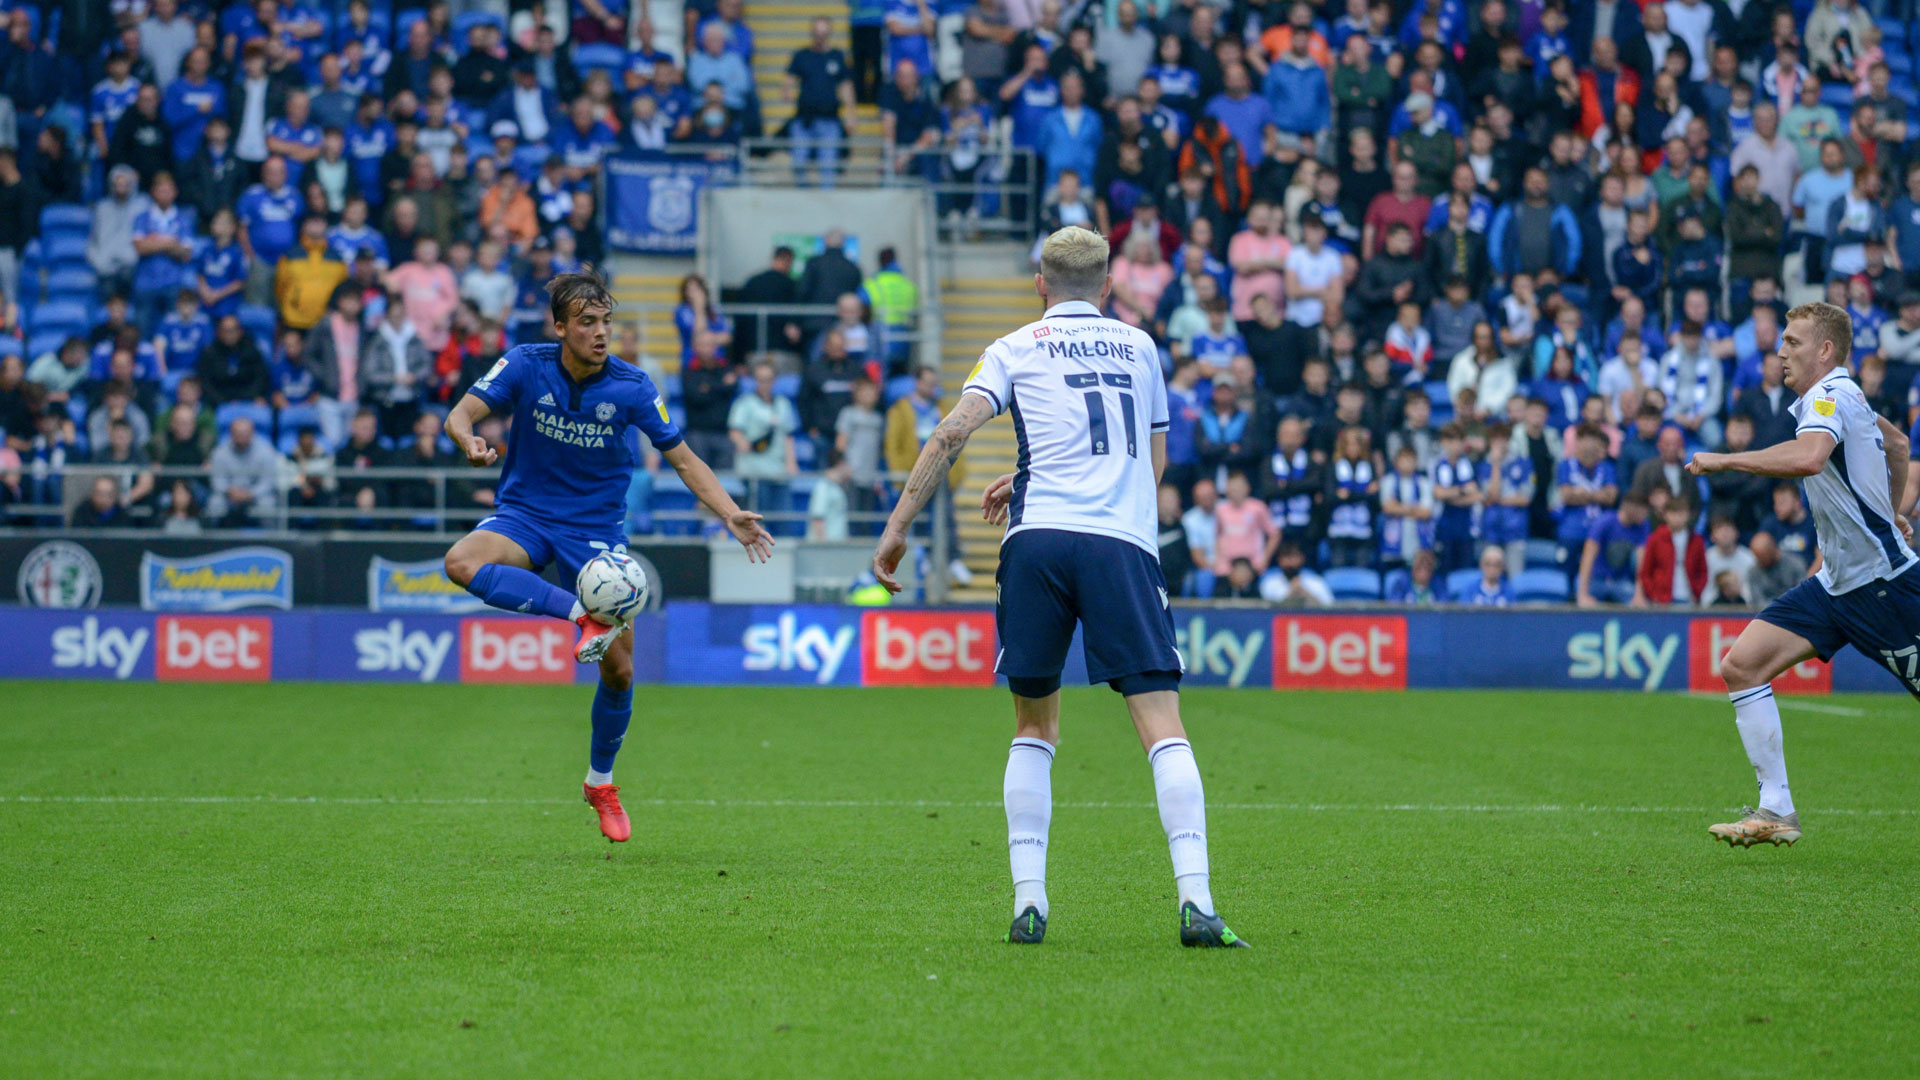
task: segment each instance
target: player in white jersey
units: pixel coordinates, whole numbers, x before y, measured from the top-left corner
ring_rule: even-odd
[[[1797,420],[1796,438],[1755,452],[1695,455],[1688,468],[1693,475],[1730,470],[1772,477],[1803,479],[1819,539],[1818,573],[1773,601],[1741,634],[1720,667],[1736,712],[1736,725],[1759,782],[1758,807],[1747,810],[1740,821],[1710,826],[1710,834],[1735,846],[1792,844],[1802,835],[1784,764],[1781,721],[1770,682],[1811,656],[1827,662],[1846,643],[1888,666],[1909,690],[1920,698],[1920,579],[1907,520],[1898,513],[1907,479],[1909,441],[1899,429],[1874,413],[1846,367],[1852,345],[1848,313],[1837,306],[1816,302],[1790,310],[1779,348],[1787,386],[1800,396],[1789,408]]]
[[[1016,915],[1006,941],[1041,943],[1049,911],[1045,887],[1046,846],[1051,814],[1050,768],[1057,744],[1060,677],[1076,624],[1080,626],[1090,682],[1106,682],[1123,695],[1150,763],[1177,883],[1182,945],[1246,947],[1217,914],[1210,894],[1203,788],[1180,718],[1177,690],[1182,671],[1157,544],[1157,486],[1165,466],[1166,396],[1155,343],[1145,332],[1099,314],[1110,288],[1108,243],[1091,230],[1071,226],[1053,233],[1044,244],[1036,284],[1045,315],[990,345],[964,385],[960,400],[925,444],[875,552],[874,574],[890,591],[899,591],[893,575],[907,548],[908,529],[975,430],[1002,411],[1011,414],[1019,445],[1017,470],[990,485],[981,502],[988,521],[1008,521],[997,580],[998,673],[1006,676],[1014,698],[1016,729],[1003,782]]]

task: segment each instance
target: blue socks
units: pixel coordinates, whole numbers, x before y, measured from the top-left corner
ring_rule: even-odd
[[[590,755],[590,768],[593,774],[604,776],[611,773],[614,761],[628,729],[632,713],[633,689],[614,690],[601,681],[597,688],[591,711],[592,725],[592,737]]]
[[[548,582],[530,570],[502,564],[487,564],[475,573],[467,590],[493,607],[511,612],[543,614],[571,622],[576,598],[572,594]]]

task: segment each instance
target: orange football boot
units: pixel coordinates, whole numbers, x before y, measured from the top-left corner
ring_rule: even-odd
[[[611,784],[600,785],[582,784],[585,801],[595,809],[598,814],[601,832],[612,842],[626,842],[631,836],[631,823],[618,798],[618,786]]]
[[[588,614],[584,614],[575,620],[581,632],[574,652],[578,663],[596,663],[604,657],[611,647],[627,629],[627,623],[608,625],[600,622]]]

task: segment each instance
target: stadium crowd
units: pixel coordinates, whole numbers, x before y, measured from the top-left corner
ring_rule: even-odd
[[[1789,298],[1826,297],[1853,313],[1856,370],[1876,409],[1905,426],[1920,347],[1920,165],[1906,154],[1915,93],[1909,25],[1859,0],[1482,0],[1153,0],[858,0],[848,57],[823,19],[786,68],[794,118],[780,129],[803,182],[833,183],[854,100],[878,102],[890,156],[904,174],[942,182],[945,214],[1099,228],[1114,246],[1112,313],[1162,341],[1172,410],[1161,556],[1180,592],[1313,603],[1352,597],[1501,604],[1516,600],[1759,605],[1804,575],[1814,556],[1812,523],[1796,488],[1732,474],[1697,482],[1681,468],[1691,449],[1761,447],[1793,435],[1774,347]],[[13,511],[16,525],[258,525],[283,508],[487,511],[485,482],[373,481],[353,474],[374,465],[455,466],[438,416],[512,344],[542,337],[546,278],[604,254],[595,178],[608,152],[659,153],[676,141],[725,149],[763,131],[742,0],[704,0],[664,30],[620,0],[411,6],[106,0],[42,7],[13,2],[0,48],[0,506],[59,504],[62,468],[84,461],[125,467],[96,480],[67,522]],[[697,450],[737,476],[757,507],[806,506],[814,536],[846,535],[847,512],[885,507],[887,468],[904,468],[940,413],[940,381],[891,338],[918,302],[891,259],[864,277],[836,231],[800,266],[790,249],[724,300],[695,277],[682,284],[675,405]],[[833,318],[730,320],[728,304],[835,304]],[[629,527],[651,529],[652,461],[636,478]],[[207,483],[153,479],[152,466],[211,467]],[[770,350],[800,356],[798,374],[760,365]],[[803,465],[821,471],[810,493],[787,490]]]

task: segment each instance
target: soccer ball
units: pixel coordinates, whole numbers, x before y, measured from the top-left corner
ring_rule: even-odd
[[[629,621],[647,602],[650,589],[646,573],[636,561],[625,554],[614,552],[602,552],[586,563],[577,577],[576,588],[581,604],[595,620],[608,625],[618,625]]]

